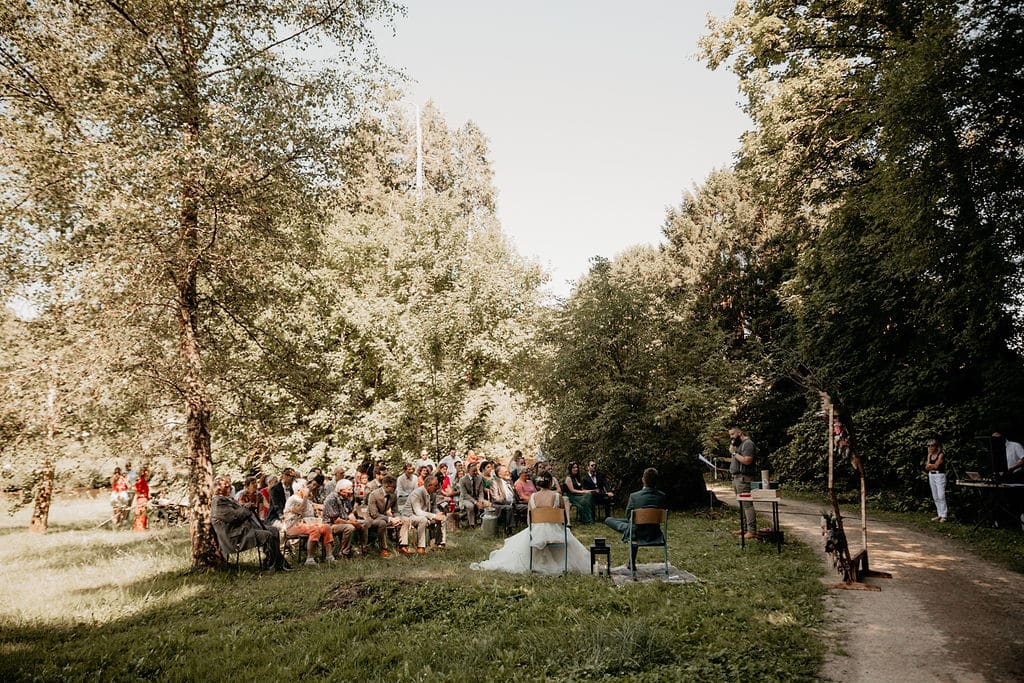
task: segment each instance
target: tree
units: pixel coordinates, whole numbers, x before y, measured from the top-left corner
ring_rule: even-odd
[[[820,386],[867,415],[897,415],[901,424],[920,424],[924,433],[939,404],[954,417],[931,424],[960,424],[955,438],[963,439],[1021,411],[1020,397],[1008,387],[1022,378],[1019,313],[1021,248],[1021,108],[1020,5],[986,1],[824,3],[775,0],[738,3],[732,17],[714,23],[703,48],[712,67],[728,63],[738,75],[755,128],[744,136],[739,169],[762,203],[781,213],[788,225],[805,227],[791,233],[796,259],[792,275],[778,291],[792,320],[790,357],[812,370]],[[861,423],[868,459],[891,460],[894,447]],[[895,472],[884,483],[896,487],[907,486]]]
[[[122,351],[180,399],[185,414],[193,567],[208,566],[218,561],[208,518],[212,478],[211,423],[215,397],[206,353],[237,302],[252,293],[252,279],[301,244],[309,224],[296,219],[298,208],[310,204],[332,173],[328,163],[341,121],[327,114],[357,92],[355,80],[334,69],[316,73],[283,48],[312,49],[325,39],[340,43],[339,55],[351,66],[369,41],[369,18],[394,11],[389,2],[276,1],[248,4],[194,1],[106,2],[13,2],[0,9],[3,107],[0,134],[5,144],[2,168],[11,189],[3,195],[6,262],[31,260],[43,248],[72,252],[80,270],[73,296],[96,304],[131,328],[137,342]],[[65,232],[56,235],[46,199],[63,194],[74,197]]]
[[[691,506],[706,503],[701,466],[696,456],[705,450],[707,436],[721,427],[737,374],[726,356],[725,334],[694,319],[689,304],[689,289],[664,253],[646,248],[634,248],[613,261],[595,258],[586,277],[580,281],[556,318],[551,335],[554,352],[545,393],[550,405],[552,425],[551,452],[561,461],[594,457],[625,487],[636,485],[645,466],[658,466],[674,506]]]

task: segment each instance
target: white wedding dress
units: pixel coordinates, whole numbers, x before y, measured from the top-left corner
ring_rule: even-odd
[[[568,552],[568,572],[588,573],[590,569],[589,552],[568,530],[566,546],[561,545],[565,539],[561,524],[539,523],[533,525],[533,571],[541,574],[554,575],[562,573],[564,567],[563,560]],[[492,552],[486,561],[472,564],[470,568],[517,573],[530,573],[530,556],[531,532],[529,527],[508,538],[502,547]],[[562,497],[556,492],[555,507],[562,507]],[[532,495],[529,502],[530,508],[536,508],[535,500]],[[548,545],[549,541],[560,545]]]

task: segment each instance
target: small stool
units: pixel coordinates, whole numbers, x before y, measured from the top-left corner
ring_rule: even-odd
[[[604,555],[606,558],[606,575],[610,577],[611,561],[610,554],[611,546],[607,545],[604,538],[595,538],[593,544],[589,547],[590,555],[590,562],[591,574],[594,574],[595,564],[599,555]]]

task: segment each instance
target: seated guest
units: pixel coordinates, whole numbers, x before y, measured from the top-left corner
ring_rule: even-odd
[[[368,482],[364,489],[364,493],[366,500],[373,491],[382,486],[383,479],[388,475],[388,470],[387,466],[383,464],[375,465],[374,472],[374,476],[373,480]]]
[[[336,490],[325,499],[323,514],[323,521],[331,525],[332,533],[340,539],[340,554],[347,559],[352,555],[351,543],[353,534],[358,532],[360,536],[360,552],[364,553],[367,543],[368,529],[363,520],[358,518],[355,511],[354,488],[352,481],[345,479],[341,479],[336,486]]]
[[[222,553],[226,559],[233,553],[261,545],[265,553],[263,569],[286,570],[286,564],[280,549],[279,531],[273,528],[267,529],[254,514],[231,498],[232,485],[230,477],[223,476],[214,479],[214,494],[211,504],[211,522]]]
[[[584,488],[579,463],[571,462],[568,467],[568,472],[564,480],[566,495],[570,502],[577,507],[577,514],[579,521],[583,524],[592,524],[594,520],[594,500],[593,496],[594,490]]]
[[[293,468],[289,467],[282,472],[280,479],[276,485],[270,487],[270,504],[267,519],[267,523],[283,522],[284,511],[287,501],[293,495],[293,483],[296,477],[296,473]]]
[[[369,474],[365,471],[357,472],[357,474],[354,483],[354,498],[357,504],[361,505],[365,502],[366,492],[366,488],[369,482]]]
[[[401,510],[404,518],[400,533],[400,552],[407,552],[409,531],[411,527],[415,527],[417,539],[417,554],[425,554],[431,528],[434,532],[437,548],[444,549],[446,541],[446,532],[444,523],[446,515],[439,506],[437,496],[438,483],[435,476],[431,475],[426,478],[423,486],[414,490],[407,500],[406,506]]]
[[[263,518],[266,514],[264,507],[265,500],[261,494],[257,490],[257,481],[255,477],[248,477],[245,481],[243,489],[238,493],[237,502],[244,507],[252,512],[258,518]]]
[[[628,500],[625,518],[618,518],[608,517],[604,523],[613,529],[622,533],[624,542],[629,542],[629,520],[630,514],[634,509],[651,508],[667,508],[667,498],[665,494],[656,488],[658,481],[658,471],[654,468],[647,468],[643,473],[642,478],[643,488],[631,494]],[[657,541],[661,536],[661,530],[660,525],[641,525],[636,528],[635,536],[639,541],[644,542]],[[637,550],[638,546],[631,545],[630,568],[635,568]]]
[[[388,548],[387,536],[388,529],[402,526],[402,520],[397,512],[396,479],[390,475],[385,475],[381,481],[381,485],[370,494],[367,500],[367,512],[366,521],[368,529],[376,530],[381,556],[386,557],[390,555]]]
[[[455,448],[451,448],[446,456],[442,458],[438,464],[438,469],[442,464],[447,466],[449,475],[454,476],[456,469],[456,463],[461,462],[461,458],[458,456]]]
[[[296,480],[293,484],[293,494],[286,503],[284,517],[285,528],[287,536],[307,536],[307,557],[306,564],[315,566],[314,550],[317,541],[321,540],[328,563],[335,561],[333,546],[333,534],[330,525],[324,523],[320,520],[312,503],[308,498],[309,492],[308,486],[304,480]]]
[[[505,465],[500,465],[497,470],[490,489],[490,498],[492,505],[498,513],[499,521],[506,531],[512,530],[513,525],[514,507],[516,500],[509,470]]]
[[[270,500],[270,489],[274,487],[279,482],[279,478],[273,475],[269,476],[264,474],[260,478],[258,488],[259,492],[265,501],[262,506],[263,512],[261,519],[265,520],[269,514]]]
[[[418,486],[418,480],[411,463],[405,463],[403,466],[403,473],[398,476],[396,484],[396,492],[399,508],[403,508],[408,497]]]
[[[431,467],[428,465],[421,465],[417,470],[417,479],[418,487],[423,485],[424,480],[430,473]]]
[[[536,487],[530,476],[531,472],[529,468],[523,468],[519,470],[518,477],[514,484],[514,488],[517,499],[517,504],[527,504],[531,495],[537,491]]]
[[[325,489],[325,476],[321,473],[311,473],[311,475],[307,480],[307,484],[309,492],[308,499],[319,509],[326,497],[327,492]]]
[[[480,512],[490,505],[485,498],[483,480],[478,471],[476,462],[467,465],[467,473],[460,482],[459,493],[459,507],[467,512],[467,522],[471,527],[476,526]]]
[[[595,507],[599,505],[603,506],[605,510],[605,517],[610,516],[611,507],[614,499],[614,491],[607,488],[607,481],[603,473],[598,471],[596,461],[590,460],[587,467],[587,471],[584,475],[582,481],[584,489],[588,489],[593,491],[594,501]]]

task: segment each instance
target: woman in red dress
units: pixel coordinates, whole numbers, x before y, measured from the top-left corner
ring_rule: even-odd
[[[134,531],[145,531],[147,528],[147,511],[149,499],[149,487],[148,482],[149,472],[148,468],[143,467],[138,478],[135,483],[135,491],[134,510],[135,514],[133,527]]]

